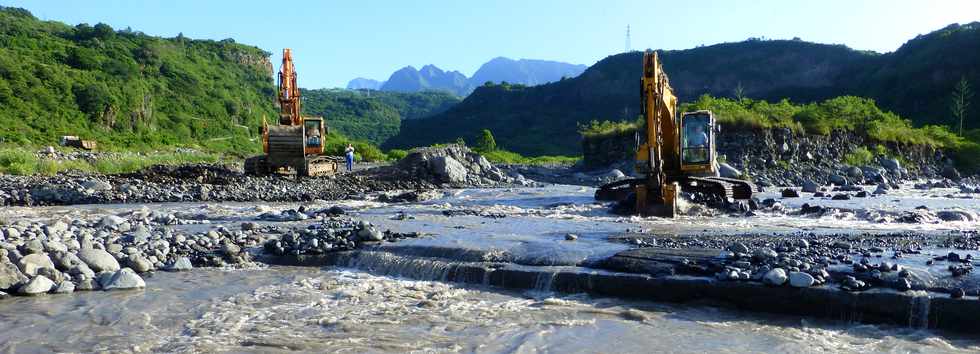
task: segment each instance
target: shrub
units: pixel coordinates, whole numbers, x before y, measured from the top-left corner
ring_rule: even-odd
[[[874,157],[871,151],[864,147],[859,147],[844,156],[844,162],[849,165],[854,166],[864,166],[869,164],[873,161]]]

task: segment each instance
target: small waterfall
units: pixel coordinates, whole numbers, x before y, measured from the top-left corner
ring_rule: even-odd
[[[931,301],[931,296],[925,291],[913,291],[909,294],[913,295],[909,312],[909,327],[925,329],[929,327],[929,316]]]
[[[543,292],[551,292],[555,278],[557,273],[553,272],[538,272],[535,280],[534,291]]]
[[[348,262],[347,267],[368,271],[374,274],[402,277],[420,280],[439,281],[448,281],[449,274],[451,267],[451,263],[442,261],[411,257],[404,257],[385,252],[361,252],[356,256],[351,258]]]

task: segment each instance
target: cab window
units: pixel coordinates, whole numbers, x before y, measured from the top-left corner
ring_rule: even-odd
[[[711,133],[710,120],[708,115],[688,115],[683,117],[682,128],[683,137],[682,156],[683,162],[687,164],[701,164],[709,162],[711,143],[710,135]]]
[[[321,145],[322,141],[321,133],[320,129],[320,125],[318,121],[306,121],[305,124],[306,146],[309,147],[317,147]]]

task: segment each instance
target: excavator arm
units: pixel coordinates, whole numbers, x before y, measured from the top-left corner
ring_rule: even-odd
[[[278,101],[280,108],[280,125],[300,125],[302,120],[300,114],[300,91],[297,82],[297,75],[291,54],[291,50],[287,48],[283,50],[283,56],[282,63],[278,77]]]

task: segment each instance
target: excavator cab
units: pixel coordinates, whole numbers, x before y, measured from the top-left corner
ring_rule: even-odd
[[[306,117],[303,119],[304,131],[304,155],[317,155],[322,153],[323,149],[323,141],[326,134],[324,127],[323,119],[319,117]]]
[[[715,135],[716,127],[715,118],[711,111],[700,111],[684,113],[681,117],[681,170],[686,173],[693,174],[713,174],[715,157]]]

